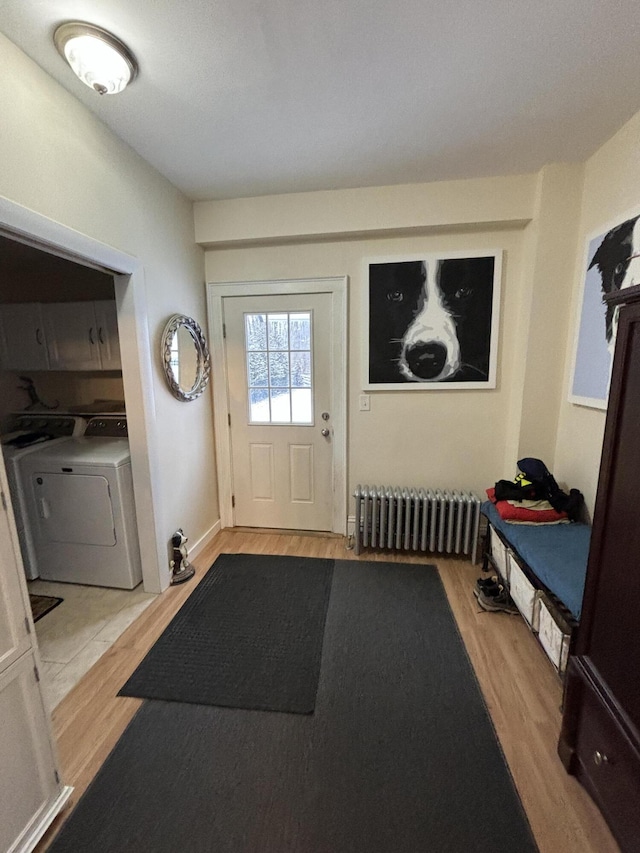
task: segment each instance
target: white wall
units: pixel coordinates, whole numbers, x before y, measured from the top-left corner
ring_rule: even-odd
[[[349,275],[349,486],[364,482],[471,488],[481,494],[499,478],[515,476],[516,460],[526,455],[542,457],[553,470],[563,386],[563,368],[570,312],[583,174],[581,164],[552,164],[534,175],[265,197],[194,204],[197,238],[206,248],[206,275],[211,282]],[[363,261],[368,256],[412,254],[433,251],[476,251],[496,248],[504,251],[499,349],[498,388],[484,391],[371,392],[371,411],[363,414],[357,407],[362,381],[362,343],[365,330]]]
[[[205,327],[206,316],[202,250],[194,245],[192,206],[187,199],[2,35],[0,37],[0,195],[66,226],[136,257],[144,267],[137,279],[144,291],[139,297],[144,310],[151,350],[142,354],[151,361],[152,387],[145,389],[152,402],[151,456],[159,462],[149,487],[153,493],[159,550],[167,543],[177,526],[183,526],[192,543],[208,533],[218,518],[210,395],[188,404],[177,402],[165,387],[159,356],[161,331],[169,314],[187,313]],[[131,299],[125,299],[125,315],[120,317],[120,337],[135,334]],[[129,411],[139,407],[135,377],[125,375],[125,391],[129,387]],[[132,446],[144,439],[140,434],[142,420],[135,418]],[[167,560],[161,566],[163,587],[169,579]]]
[[[578,225],[583,178],[582,164],[553,164],[543,168],[539,174],[534,218],[526,230],[527,243],[524,296],[521,314],[522,326],[518,331],[522,374],[519,382],[512,388],[513,400],[510,415],[519,425],[512,430],[511,438],[515,443],[512,458],[514,462],[524,457],[540,457],[553,472],[555,465],[555,447],[563,389],[563,368],[567,329],[570,325],[572,286],[578,247]]]
[[[496,481],[495,471],[502,472],[506,417],[514,357],[512,337],[503,333],[518,312],[517,293],[519,287],[521,233],[506,232],[433,237],[354,241],[207,252],[207,278],[211,281],[258,280],[349,276],[349,331],[348,414],[349,492],[357,482],[381,484],[482,489]],[[371,410],[365,413],[358,411],[358,397],[362,383],[362,343],[366,331],[362,317],[364,289],[363,260],[366,256],[414,254],[421,251],[467,249],[473,251],[503,247],[508,258],[504,292],[501,343],[502,356],[497,389],[488,391],[370,392]]]
[[[209,247],[337,238],[406,234],[426,229],[482,228],[503,225],[510,227],[523,226],[530,219],[536,183],[535,174],[503,177],[302,193],[195,203],[194,208],[197,243]]]
[[[593,511],[605,421],[605,412],[572,404],[567,401],[573,363],[573,341],[579,317],[583,270],[583,254],[587,236],[607,225],[624,219],[625,214],[640,207],[640,113],[638,113],[587,161],[584,168],[584,183],[579,232],[579,246],[576,256],[574,275],[572,322],[568,332],[565,366],[563,402],[560,413],[555,462],[557,476],[580,488],[585,495],[589,509]]]
[[[537,176],[509,178],[404,187],[375,188],[376,210],[371,214],[371,192],[355,190],[196,204],[196,219],[198,238],[211,247],[219,236],[222,247],[206,251],[206,279],[213,282],[349,276],[349,391],[348,412],[350,492],[356,482],[419,485],[473,489],[480,493],[502,476],[513,475],[513,460],[505,452],[514,445],[509,438],[512,390],[519,380],[519,365],[525,357],[516,330],[529,322],[522,289],[527,286],[523,272],[524,226],[535,210]],[[371,411],[363,414],[357,407],[362,384],[362,343],[366,331],[364,323],[364,258],[375,255],[400,255],[434,251],[480,251],[496,249],[504,252],[499,350],[498,387],[494,390],[472,391],[447,390],[371,392]],[[240,206],[246,215],[222,224],[223,212]],[[338,239],[328,239],[329,224],[345,229]],[[404,192],[407,203],[403,209],[401,198]]]

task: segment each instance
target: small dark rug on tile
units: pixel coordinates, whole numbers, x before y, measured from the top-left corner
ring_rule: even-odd
[[[121,695],[188,703],[306,714],[313,713],[318,683],[326,614],[330,594],[334,560],[286,556],[226,554],[220,556],[119,693]]]
[[[62,603],[63,599],[58,597],[46,596],[33,594],[29,594],[30,605],[34,622],[36,622],[46,615],[49,612]]]

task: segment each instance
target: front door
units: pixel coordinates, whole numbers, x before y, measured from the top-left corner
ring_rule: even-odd
[[[223,298],[228,387],[235,525],[243,526],[328,531],[332,530],[332,471],[333,461],[331,411],[331,295],[326,292],[275,296],[236,296]]]

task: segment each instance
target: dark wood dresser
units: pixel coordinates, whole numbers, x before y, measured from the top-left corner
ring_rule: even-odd
[[[640,853],[640,285],[619,292],[606,300],[621,307],[593,526],[582,615],[573,654],[568,665],[559,753],[568,772],[576,775],[598,805],[624,853]]]

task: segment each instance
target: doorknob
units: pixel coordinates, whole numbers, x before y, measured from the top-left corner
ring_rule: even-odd
[[[321,431],[321,435],[325,437],[328,437],[330,434],[330,430],[326,428],[323,428]]]

